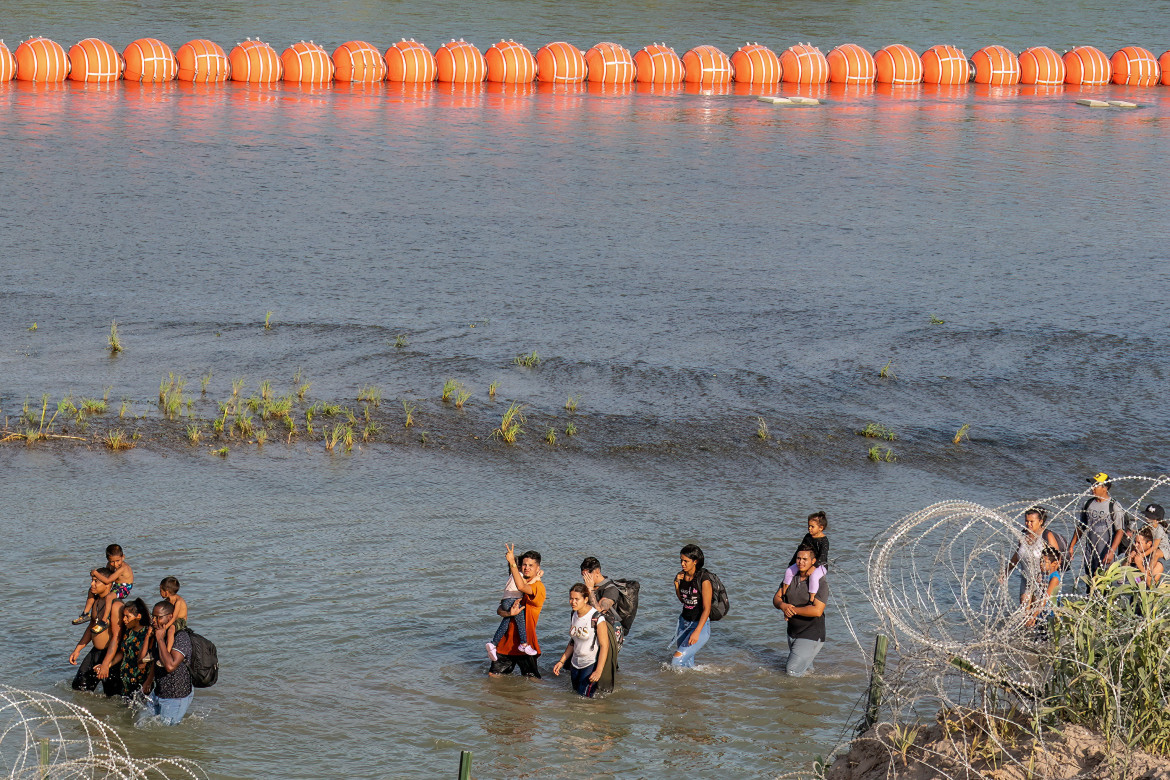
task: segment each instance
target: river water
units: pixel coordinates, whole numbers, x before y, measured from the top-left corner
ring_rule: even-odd
[[[966,498],[992,505],[1081,488],[1088,473],[1151,474],[1166,472],[1167,238],[1164,172],[1170,137],[1167,88],[825,90],[821,109],[779,110],[737,90],[468,88],[36,87],[0,84],[0,406],[13,429],[26,399],[103,396],[130,409],[121,426],[144,436],[129,452],[57,443],[0,445],[6,499],[0,512],[1,664],[3,683],[73,698],[112,723],[134,754],[194,758],[213,778],[430,777],[455,772],[460,749],[473,750],[477,777],[661,776],[682,772],[756,778],[806,768],[857,722],[873,629],[864,595],[869,540],[899,516],[940,499]],[[1032,5],[874,2],[593,4],[360,2],[272,4],[9,2],[0,17],[9,44],[35,33],[69,44],[93,34],[123,48],[133,37],[267,39],[279,50],[304,36],[331,46],[358,37],[384,48],[396,39],[549,42],[699,45],[835,43],[1009,45],[1170,48],[1170,18],[1149,8],[1088,2]],[[181,578],[195,627],[217,642],[224,671],[179,729],[135,729],[123,709],[68,690],[70,649],[88,572],[111,540],[123,544],[144,594],[165,574]],[[380,387],[382,430],[347,454],[306,438],[256,444],[187,443],[153,404],[160,376],[212,377],[190,413],[210,419],[236,377],[290,391],[299,368],[311,399],[355,403],[359,386]],[[612,574],[642,581],[642,604],[614,696],[580,701],[550,671],[566,635],[568,589],[590,553]],[[828,510],[834,567],[828,643],[811,678],[784,678],[784,625],[769,601],[811,510]],[[495,628],[505,541],[542,551],[549,597],[540,625],[545,681],[489,680],[483,646]],[[691,675],[664,670],[678,607],[671,589],[679,546],[699,542],[733,601]],[[873,421],[895,430],[894,462],[871,463],[858,429]],[[514,447],[488,437],[509,401],[525,404],[526,431]],[[1135,111],[1092,111],[1073,104],[1084,94],[1134,99]],[[463,411],[437,401],[444,380],[462,381],[474,394]],[[126,351],[112,359],[104,347],[114,319]],[[419,405],[415,428],[402,428],[401,398]],[[511,361],[535,349],[544,362],[528,369]],[[964,423],[971,440],[950,442]]]

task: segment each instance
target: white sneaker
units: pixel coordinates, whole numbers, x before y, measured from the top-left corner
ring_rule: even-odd
[[[518,648],[520,651],[528,655],[533,656],[538,655],[538,651],[530,645],[526,643],[518,645]]]
[[[489,656],[493,662],[498,660],[498,655],[496,647],[493,643],[489,642],[486,645],[486,649]]]

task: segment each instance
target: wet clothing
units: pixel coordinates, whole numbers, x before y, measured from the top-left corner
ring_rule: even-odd
[[[188,631],[175,632],[172,652],[178,652],[183,656],[178,665],[172,672],[167,673],[161,661],[156,660],[155,676],[153,694],[160,699],[184,699],[194,692],[189,667],[189,660],[191,653],[191,640]]]
[[[106,648],[99,649],[93,646],[80,663],[72,684],[73,690],[95,691],[100,683],[104,694],[108,697],[122,695],[123,691],[122,681],[116,668],[111,668],[110,673],[105,680],[100,680],[95,672],[105,656]]]
[[[594,609],[590,608],[585,616],[578,615],[574,612],[572,616],[569,635],[573,643],[573,650],[569,665],[579,669],[596,664],[600,650],[600,643],[597,637],[597,632],[604,630],[605,618]],[[596,615],[596,623],[593,622]]]
[[[113,591],[115,599],[122,600],[126,599],[130,592],[133,586],[133,583],[113,583],[111,587]]]
[[[536,628],[546,595],[545,585],[541,582],[536,582],[532,584],[534,591],[532,596],[524,595],[522,600],[525,628],[529,645],[540,654],[540,648],[537,636]],[[502,640],[496,643],[499,656],[512,655],[526,655],[518,648],[523,642],[518,638],[515,621],[510,621]]]
[[[138,629],[130,631],[124,631],[119,641],[119,648],[122,654],[122,659],[119,666],[116,670],[111,670],[111,674],[118,673],[122,684],[123,695],[130,696],[137,692],[145,681],[148,671],[146,666],[139,667],[138,660],[150,628],[141,625]]]
[[[807,532],[801,541],[801,545],[807,544],[812,547],[816,556],[816,566],[827,566],[828,560],[829,544],[828,535],[816,538]],[[796,565],[796,554],[794,553],[789,564],[790,567]]]
[[[513,626],[520,644],[527,644],[527,635],[525,623],[525,612],[523,608],[516,615],[503,618],[492,639],[492,643],[496,645],[500,643],[510,626]],[[518,598],[503,598],[499,604],[499,608],[506,611],[511,610]]]
[[[679,594],[683,605],[682,618],[691,622],[697,622],[702,614],[701,583],[709,579],[705,569],[699,571],[693,580],[684,580],[679,583]],[[712,587],[712,599],[714,594]]]
[[[826,638],[825,627],[825,616],[823,612],[819,617],[792,616],[787,622],[787,633],[790,639],[807,639],[824,642]],[[811,606],[813,602],[809,590],[809,580],[796,576],[783,595],[782,601],[797,607]],[[817,601],[827,604],[829,599],[829,586],[827,577],[822,577],[815,595]]]
[[[537,663],[537,656],[531,656],[524,654],[512,654],[508,655],[498,655],[497,660],[493,661],[489,668],[489,674],[506,675],[510,674],[518,667],[521,674],[526,677],[541,679]]]
[[[681,668],[693,668],[695,664],[695,656],[710,639],[711,620],[706,620],[695,644],[689,644],[689,640],[698,625],[698,621],[689,621],[680,615],[678,622],[676,635],[677,655],[672,656],[671,661],[672,667]]]
[[[575,691],[580,695],[586,697],[592,697],[597,691],[597,684],[590,681],[589,678],[596,669],[596,662],[583,668],[570,667],[570,678]]]

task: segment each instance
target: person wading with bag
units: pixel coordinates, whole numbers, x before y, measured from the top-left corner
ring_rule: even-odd
[[[678,622],[676,637],[677,650],[671,660],[672,668],[694,668],[695,656],[710,638],[710,619],[713,597],[713,586],[704,568],[705,557],[698,545],[688,544],[680,550],[681,571],[675,576],[674,585],[676,595],[683,606]]]

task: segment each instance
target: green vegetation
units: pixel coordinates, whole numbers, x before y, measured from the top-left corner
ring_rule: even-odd
[[[408,399],[403,399],[402,403],[405,415],[404,427],[408,428],[414,425],[413,414],[417,409],[417,405],[412,403]]]
[[[952,440],[952,443],[958,445],[964,437],[970,442],[969,434],[970,424],[963,424],[958,430]]]
[[[35,321],[32,325],[27,328],[28,331],[32,332],[36,332],[38,329],[38,325]]]
[[[119,429],[108,432],[102,439],[107,448],[114,451],[130,449],[136,446],[134,442],[126,438],[124,431]]]
[[[890,428],[878,423],[870,422],[864,428],[856,433],[867,438],[874,438],[889,441],[893,441],[897,438],[895,433]]]
[[[116,320],[111,323],[111,325],[108,337],[108,344],[111,355],[115,355],[123,351],[123,348],[119,339]]]
[[[462,409],[471,396],[471,392],[461,383],[459,383],[456,390],[456,395],[454,404],[456,408]]]
[[[542,360],[538,353],[534,349],[531,353],[518,355],[513,362],[518,365],[528,368],[531,368],[541,364]]]
[[[930,321],[930,325],[938,325],[945,324],[945,320],[943,320],[932,314]]]
[[[757,416],[757,425],[756,436],[762,440],[767,440],[770,436],[767,424],[762,416]]]
[[[229,452],[229,448],[225,445],[223,448],[217,449],[211,451],[211,454],[216,455],[223,458],[226,458]]]
[[[452,396],[460,385],[453,379],[449,379],[444,382],[441,393],[440,400],[444,402],[450,402]]]
[[[546,442],[551,445],[555,445],[557,440],[557,435],[555,429],[551,427],[549,427],[544,437]]]
[[[491,436],[502,439],[505,443],[514,444],[517,438],[523,431],[521,426],[525,421],[520,404],[512,402],[502,416],[500,426],[492,432]]]
[[[187,381],[180,375],[169,373],[167,377],[163,378],[160,383],[158,405],[161,412],[169,419],[176,419],[181,413],[185,400],[183,394]]]
[[[577,435],[577,428],[574,422],[570,421],[567,425],[565,429],[565,434],[569,436]]]
[[[498,382],[493,382],[489,384],[488,393],[489,397],[493,398],[496,396],[499,384]]]
[[[212,371],[208,370],[206,374],[202,375],[200,379],[200,383],[201,395],[206,395],[207,389],[212,378]]]
[[[273,313],[272,311],[267,311],[264,321],[264,330],[271,330],[271,324],[270,320]]]
[[[394,342],[394,347],[398,349],[402,349],[408,346],[407,334],[398,334]]]
[[[893,369],[893,360],[891,357],[879,372],[879,377],[883,379],[897,379]]]
[[[870,461],[877,462],[896,462],[897,459],[891,448],[875,445],[869,448],[867,457]]]
[[[187,436],[189,443],[193,445],[199,444],[202,439],[202,430],[198,424],[191,424],[186,427]]]
[[[375,386],[371,385],[359,387],[357,401],[362,402],[375,407],[379,406],[383,398],[382,391]]]
[[[574,395],[570,394],[567,399],[564,408],[570,413],[575,413],[578,407],[580,400],[580,395]]]

